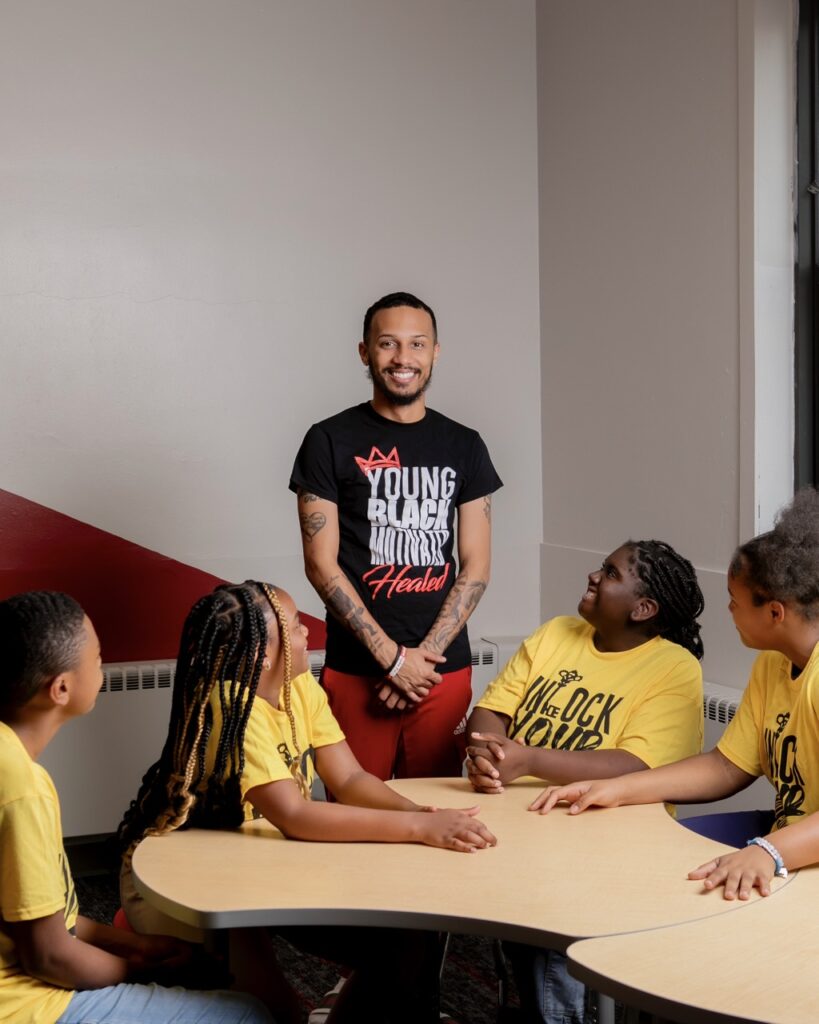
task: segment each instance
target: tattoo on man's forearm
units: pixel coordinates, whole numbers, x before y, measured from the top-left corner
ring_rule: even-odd
[[[454,638],[474,610],[484,593],[487,585],[484,580],[456,580],[440,611],[432,632],[430,646],[438,653],[444,650]]]
[[[363,606],[356,607],[355,603],[345,591],[333,581],[338,577],[334,577],[322,588],[321,595],[329,611],[344,625],[351,630],[372,653],[379,651],[383,642],[375,627],[365,619],[365,610]]]
[[[303,489],[298,489],[298,495],[299,499],[306,503],[311,503],[320,499],[318,496]]]
[[[302,512],[299,517],[303,536],[310,542],[326,525],[327,519],[323,513],[317,512],[308,514]]]
[[[339,577],[333,577],[322,587],[321,594],[322,598],[330,611],[341,621],[345,621],[347,617],[354,609],[354,604],[351,599],[334,581]]]
[[[485,496],[483,500],[483,511],[487,520],[491,522],[491,496]]]
[[[368,644],[371,648],[379,649],[380,645],[380,638],[377,637],[377,632],[374,626],[365,620],[363,607],[360,607],[346,620],[349,627],[359,638],[363,639],[365,633],[371,638]]]

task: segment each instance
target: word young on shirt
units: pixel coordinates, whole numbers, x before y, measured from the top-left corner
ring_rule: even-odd
[[[371,487],[366,514],[370,525],[370,561],[373,566],[395,565],[404,566],[444,566],[448,563],[444,553],[450,538],[449,521],[451,506],[456,487],[456,471],[450,467],[370,467],[365,473]]]
[[[624,699],[611,693],[595,692],[578,685],[584,678],[577,670],[561,669],[557,679],[546,679],[541,675],[535,680],[515,714],[509,735],[513,740],[521,736],[527,745],[570,750],[598,749],[611,730],[611,716]],[[562,691],[573,683],[574,688],[565,700]],[[560,702],[552,701],[560,695]]]

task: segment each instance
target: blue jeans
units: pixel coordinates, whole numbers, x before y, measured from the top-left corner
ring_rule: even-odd
[[[503,946],[504,952],[512,964],[524,1018],[527,1024],[583,1024],[585,1019],[586,987],[568,974],[566,957],[559,953],[530,946],[504,942]]]
[[[120,984],[99,989],[77,991],[56,1024],[272,1024],[272,1018],[266,1009],[252,997],[243,994],[223,991],[194,991],[178,987],[166,988],[153,984]]]

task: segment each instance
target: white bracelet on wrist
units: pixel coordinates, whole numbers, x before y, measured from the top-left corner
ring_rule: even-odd
[[[758,846],[771,856],[774,861],[775,867],[774,877],[788,878],[788,869],[785,867],[783,859],[776,847],[766,839],[762,837],[756,837],[746,841],[746,847],[752,845]]]

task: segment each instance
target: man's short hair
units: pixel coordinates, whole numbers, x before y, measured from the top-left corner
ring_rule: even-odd
[[[61,592],[33,591],[16,595],[0,602],[0,717],[26,705],[45,683],[59,675],[77,666],[84,637],[84,611],[73,598]]]
[[[431,307],[422,300],[410,293],[402,292],[395,292],[384,296],[371,305],[365,313],[363,328],[363,341],[368,343],[370,330],[373,318],[380,310],[405,306],[423,310],[430,316],[432,322],[434,334],[433,340],[437,340],[437,323],[435,315]]]

